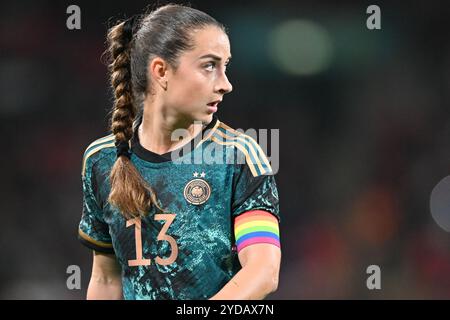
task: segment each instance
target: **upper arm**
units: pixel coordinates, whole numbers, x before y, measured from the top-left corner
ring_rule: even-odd
[[[121,268],[119,264],[115,255],[113,254],[109,254],[93,251],[93,263],[92,276],[98,279],[109,280],[117,279],[121,277]]]
[[[269,266],[274,269],[274,271],[278,272],[280,268],[281,254],[280,248],[271,244],[263,243],[258,243],[244,248],[239,252],[238,256],[242,267],[251,264],[255,264],[263,266]]]
[[[87,293],[87,300],[123,299],[120,266],[116,258],[113,254],[107,254],[93,251],[93,269]]]
[[[234,227],[234,231],[238,253],[239,260],[242,267],[250,265],[265,267],[276,276],[279,272],[281,256],[279,232],[279,226],[277,218],[270,213],[260,210],[254,210],[245,213],[235,218]]]
[[[268,286],[267,292],[274,292],[278,287],[280,267],[281,257],[281,252],[280,248],[271,244],[263,243],[257,243],[242,249],[238,255],[242,268],[247,270],[246,274],[248,274],[260,279]]]

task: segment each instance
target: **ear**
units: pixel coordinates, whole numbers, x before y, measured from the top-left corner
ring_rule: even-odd
[[[160,57],[156,57],[150,61],[148,68],[148,79],[152,79],[151,83],[159,85],[164,91],[167,87],[168,73],[169,66],[167,62],[161,58]]]

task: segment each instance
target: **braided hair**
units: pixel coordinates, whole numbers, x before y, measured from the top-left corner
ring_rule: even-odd
[[[148,92],[152,90],[150,80],[147,75],[147,69],[151,60],[156,57],[164,59],[170,66],[176,70],[179,58],[183,52],[193,49],[193,43],[190,31],[212,25],[220,28],[225,32],[225,27],[210,16],[203,12],[183,5],[167,4],[141,16],[135,16],[119,23],[110,29],[107,35],[110,79],[114,94],[114,104],[111,114],[111,130],[115,137],[117,157],[110,174],[111,189],[108,200],[113,205],[117,207],[126,218],[143,217],[148,214],[149,210],[154,206],[162,210],[158,203],[156,194],[150,186],[142,177],[132,162],[129,142],[133,135],[133,125],[143,112],[143,102]]]

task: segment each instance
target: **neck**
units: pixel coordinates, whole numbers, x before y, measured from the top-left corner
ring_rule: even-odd
[[[144,109],[142,122],[138,128],[138,132],[140,143],[144,148],[158,154],[163,154],[179,148],[188,142],[201,132],[204,127],[200,124],[194,124],[191,119],[187,119],[167,111],[159,104],[145,101],[144,104]],[[184,133],[174,135],[174,138],[172,135],[176,129],[185,129]],[[183,137],[179,140],[175,140],[181,136]]]

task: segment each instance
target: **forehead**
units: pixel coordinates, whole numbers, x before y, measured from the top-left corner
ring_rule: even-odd
[[[208,54],[213,54],[221,57],[222,59],[227,60],[231,56],[230,49],[230,45],[228,37],[220,28],[214,26],[210,26],[199,30],[195,30],[192,34],[192,38],[194,45],[194,49],[186,53],[192,58],[197,59],[203,55]]]

